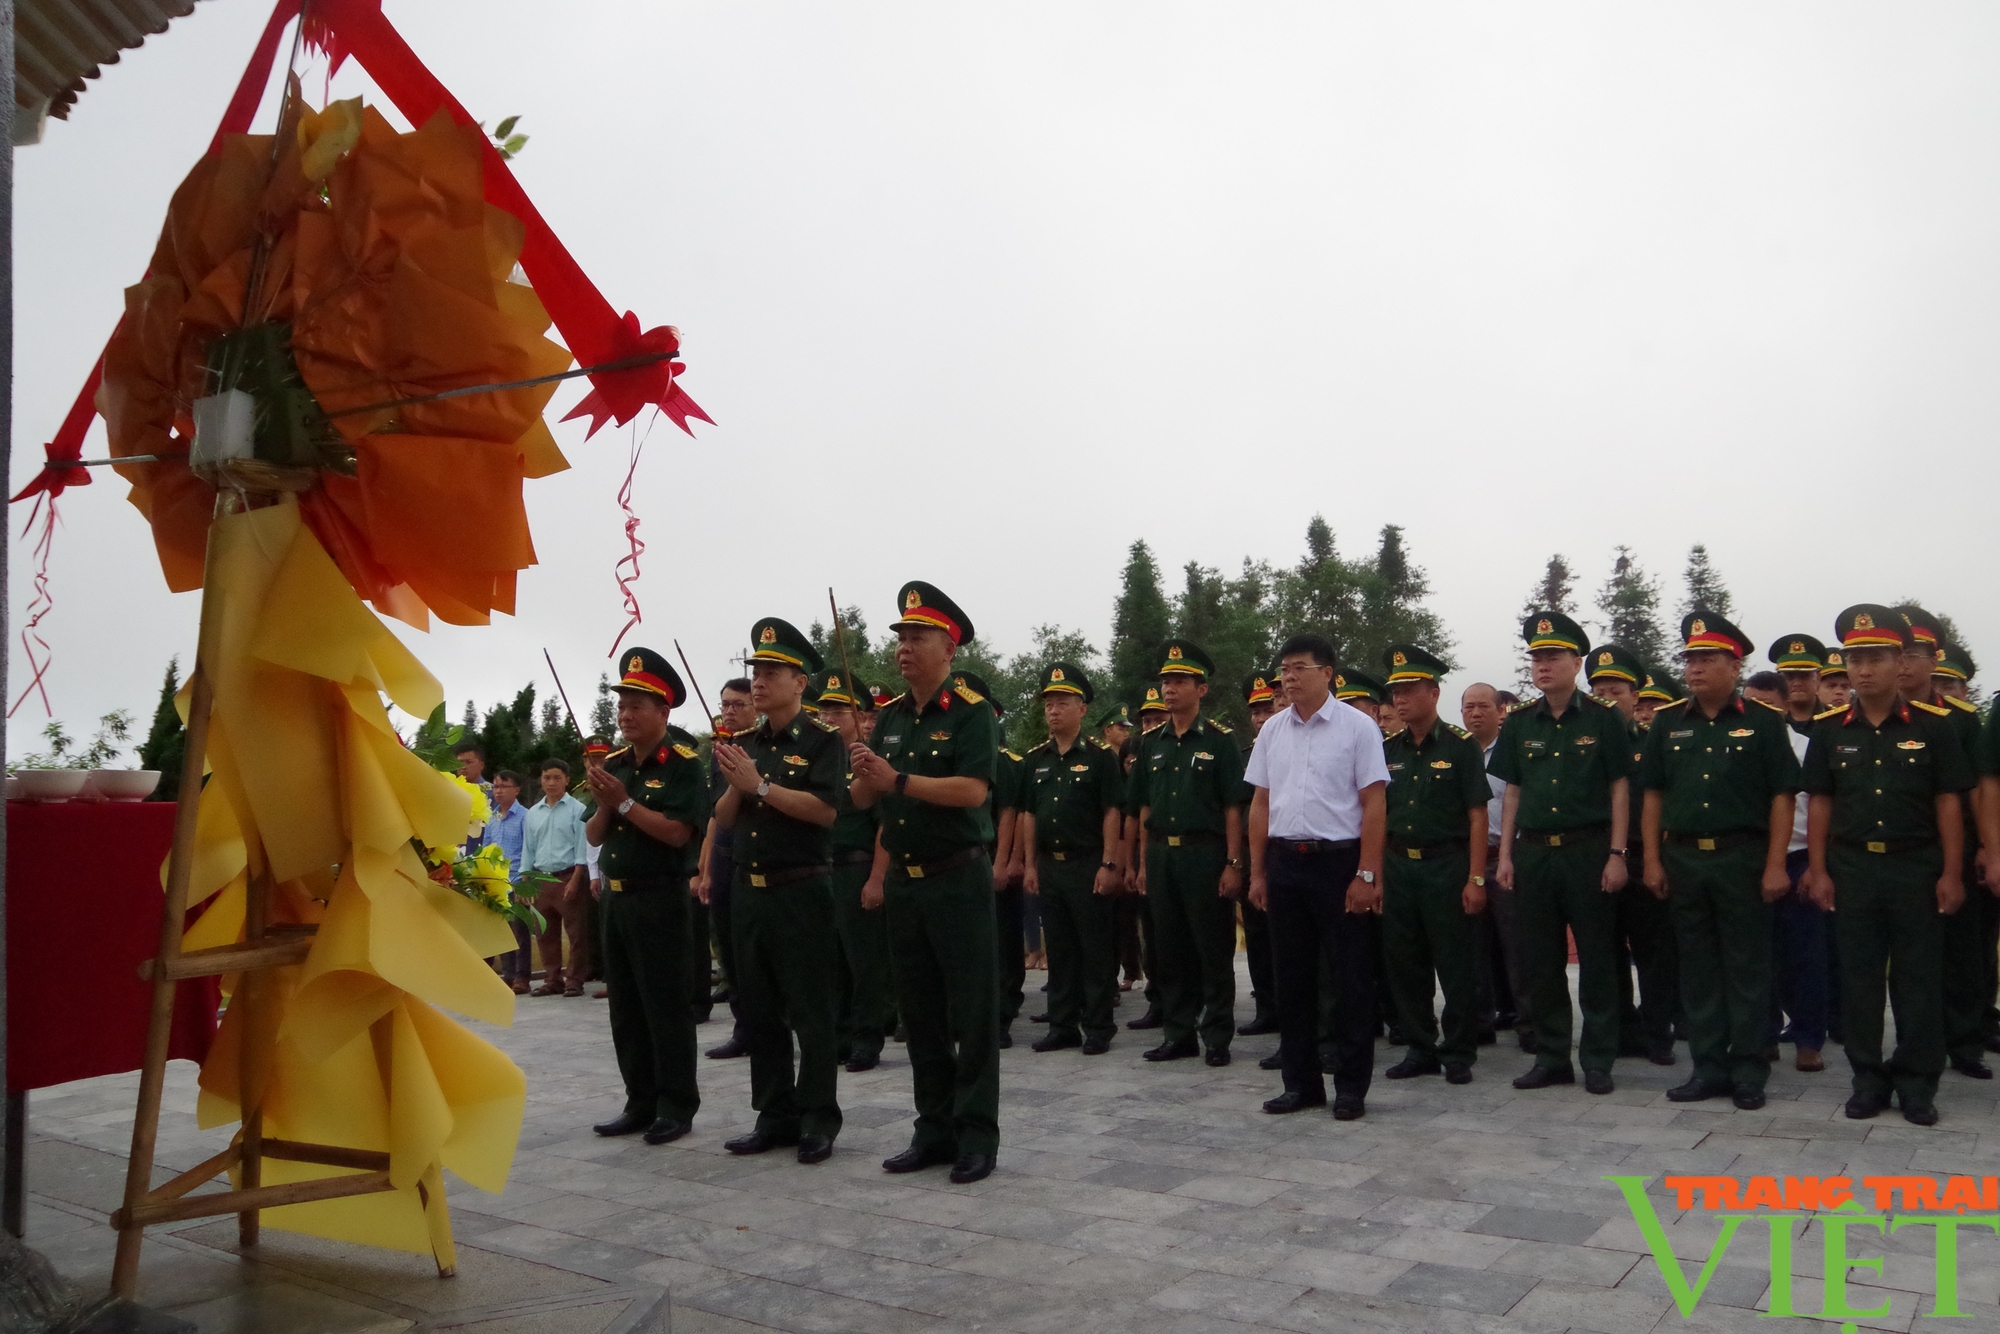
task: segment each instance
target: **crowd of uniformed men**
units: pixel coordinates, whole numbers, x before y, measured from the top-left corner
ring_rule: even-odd
[[[1049,662],[1040,677],[1049,738],[1023,755],[1005,749],[985,683],[953,666],[972,621],[934,585],[912,581],[899,593],[896,662],[907,689],[891,697],[852,679],[783,619],[752,626],[751,676],[726,684],[709,764],[667,714],[687,700],[684,682],[659,653],[630,650],[617,688],[624,749],[591,758],[611,1026],[627,1097],[622,1114],[594,1129],[663,1144],[686,1133],[697,1110],[695,1015],[707,1007],[708,943],[691,936],[691,904],[706,904],[738,1018],[731,1044],[749,1055],[755,1128],[725,1146],[739,1155],[792,1146],[806,1163],[826,1159],[841,1127],[837,1072],[873,1067],[892,1032],[907,1042],[916,1115],[911,1147],[883,1163],[893,1173],[950,1162],[953,1181],[980,1180],[997,1157],[999,1058],[1024,1003],[1024,895],[1037,902],[1050,979],[1037,1052],[1106,1053],[1118,1028],[1117,902],[1140,895],[1151,1004],[1128,1028],[1160,1030],[1145,1059],[1228,1065],[1234,1035],[1278,1032],[1280,974],[1320,1022],[1286,1026],[1266,1069],[1285,1068],[1288,1092],[1264,1105],[1274,1114],[1320,1105],[1293,1073],[1336,1064],[1343,1033],[1381,1034],[1407,1049],[1385,1076],[1470,1082],[1480,1047],[1510,1028],[1533,1061],[1515,1089],[1575,1083],[1608,1094],[1621,1055],[1671,1066],[1684,1039],[1693,1073],[1666,1096],[1758,1108],[1782,1041],[1802,1071],[1819,1071],[1827,1038],[1843,1042],[1853,1078],[1848,1117],[1871,1118],[1896,1102],[1909,1122],[1933,1125],[1942,1071],[1990,1080],[1983,1054],[2000,1050],[2000,735],[1965,698],[1972,664],[1921,608],[1856,605],[1839,614],[1831,645],[1799,632],[1770,645],[1771,670],[1743,677],[1753,644],[1724,617],[1696,610],[1681,625],[1683,684],[1555,611],[1531,612],[1523,625],[1537,697],[1523,703],[1483,682],[1461,692],[1462,728],[1439,717],[1445,663],[1419,643],[1390,646],[1379,678],[1342,663],[1313,635],[1288,640],[1277,664],[1242,683],[1254,733],[1243,737],[1203,712],[1214,663],[1197,643],[1168,641],[1133,735],[1125,706],[1095,715],[1093,684],[1076,663]],[[1252,856],[1246,759],[1269,718],[1332,697],[1380,724],[1387,781],[1359,836],[1356,880],[1381,889],[1362,909],[1370,949],[1321,949],[1317,971],[1274,970],[1261,858]],[[1257,1009],[1241,1029],[1234,1018],[1239,920]],[[1343,1121],[1364,1114],[1365,1068],[1333,1108]],[[1884,1053],[1884,1002],[1895,1017],[1895,1047]],[[1575,959],[1578,1026],[1566,966]]]

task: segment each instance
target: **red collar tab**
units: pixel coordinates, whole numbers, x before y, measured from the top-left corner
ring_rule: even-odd
[[[951,703],[952,693],[951,689],[948,685],[941,690],[938,702],[939,707],[948,711]]]
[[[669,755],[669,747],[668,743],[663,742],[653,757],[655,763],[665,762]]]

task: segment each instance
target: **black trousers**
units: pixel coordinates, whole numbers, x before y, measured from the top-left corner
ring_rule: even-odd
[[[1292,1092],[1325,1092],[1319,1053],[1319,1014],[1318,971],[1323,958],[1338,997],[1334,1079],[1335,1096],[1365,1097],[1372,1079],[1375,1037],[1378,1029],[1374,939],[1368,914],[1348,913],[1345,896],[1358,867],[1359,845],[1302,852],[1296,846],[1273,839],[1268,843],[1264,862],[1280,1025],[1280,1054],[1285,1090]]]
[[[733,909],[733,884],[735,877],[733,857],[719,845],[711,855],[710,903],[708,917],[715,944],[715,951],[729,995],[728,1005],[732,1016],[732,1039],[740,1045],[749,1046],[750,1030],[744,1019],[739,992]]]
[[[1023,1007],[1026,971],[1024,924],[1025,900],[1022,882],[1015,880],[995,891],[996,938],[999,974],[998,1023],[999,1031],[1006,1032]]]

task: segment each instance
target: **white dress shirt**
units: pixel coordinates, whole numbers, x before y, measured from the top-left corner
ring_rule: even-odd
[[[1330,696],[1310,718],[1301,718],[1290,705],[1270,718],[1258,735],[1245,772],[1246,782],[1269,792],[1268,834],[1274,840],[1346,840],[1360,838],[1363,814],[1360,791],[1369,785],[1388,782],[1382,735],[1377,724]]]
[[[1492,796],[1487,804],[1488,816],[1488,837],[1489,849],[1498,847],[1502,839],[1503,801],[1506,783],[1488,772],[1486,776]],[[1482,748],[1483,761],[1489,766],[1499,738],[1497,732],[1494,739]]]
[[[1803,791],[1795,793],[1795,811],[1792,833],[1788,845],[1788,853],[1802,850],[1807,847],[1807,832],[1809,805],[1809,794]],[[1788,725],[1789,737],[1797,759],[1803,765],[1809,743],[1808,738]]]

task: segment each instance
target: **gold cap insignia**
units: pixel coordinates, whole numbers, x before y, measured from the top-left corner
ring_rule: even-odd
[[[1854,621],[1853,628],[1857,630],[1867,630],[1875,628],[1871,614],[1863,612],[1856,615]]]
[[[1551,621],[1545,618],[1538,621],[1536,628],[1536,633],[1545,635],[1553,632],[1553,626]]]
[[[827,689],[832,690],[837,690],[841,688],[841,682],[839,676],[829,675],[827,682]]]
[[[1398,651],[1393,654],[1392,661],[1394,666],[1402,666],[1407,665],[1407,657],[1403,652]]]
[[[635,654],[629,661],[627,670],[635,672],[644,670],[644,661],[642,656]]]
[[[1695,635],[1700,635],[1706,633],[1706,626],[1703,620],[1697,618],[1691,622],[1690,629],[1690,634]]]
[[[1159,700],[1159,693],[1157,688],[1149,687],[1146,693],[1146,700],[1151,701]]]
[[[775,628],[767,625],[762,630],[759,637],[760,644],[772,644],[776,642],[776,635]]]
[[[1169,647],[1167,655],[1169,660],[1182,660],[1182,649],[1177,645]]]
[[[1935,654],[1936,660],[1941,662],[1945,660],[1946,656],[1946,651],[1943,647],[1939,647]]]
[[[1336,689],[1345,688],[1346,682],[1343,674],[1336,674],[1334,681]]]
[[[1056,682],[1065,680],[1065,675],[1062,669],[1058,668],[1052,668],[1050,672],[1050,681]]]
[[[1613,655],[1608,652],[1601,652],[1598,656],[1598,665],[1603,666],[1608,666],[1613,664]]]
[[[1841,653],[1837,651],[1833,651],[1828,653],[1826,661],[1829,666],[1838,666],[1842,665],[1843,661]]]
[[[917,590],[911,589],[905,597],[905,610],[917,610],[922,604],[922,596]]]
[[[1253,679],[1253,690],[1259,690],[1268,689],[1268,684],[1265,678],[1260,676]]]
[[[1789,652],[1796,654],[1801,654],[1805,652],[1804,646],[1801,641],[1793,641],[1790,645]]]

